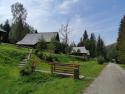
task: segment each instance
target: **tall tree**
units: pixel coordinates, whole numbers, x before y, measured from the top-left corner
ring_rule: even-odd
[[[26,10],[21,3],[18,2],[16,3],[11,6],[11,10],[13,17],[13,21],[12,28],[9,34],[9,38],[12,43],[15,43],[20,40],[24,37],[26,33],[24,29],[24,27],[26,24],[27,11]]]
[[[18,2],[16,2],[16,3],[11,5],[11,11],[13,16],[13,20],[15,23],[20,21],[21,19],[22,23],[25,23],[27,16],[27,12],[23,5],[24,4],[22,4]]]
[[[76,47],[76,45],[74,41],[69,45],[72,47]]]
[[[91,57],[95,57],[96,55],[96,38],[94,34],[95,33],[91,33],[90,42],[90,55]]]
[[[80,41],[77,46],[80,47],[80,46],[84,46],[82,37],[81,36]]]
[[[3,24],[0,24],[0,28],[3,28]]]
[[[69,53],[69,35],[71,31],[69,27],[69,23],[66,24],[61,26],[61,29],[60,27],[59,31],[61,35],[62,41],[65,46],[65,50],[64,48],[65,53]]]
[[[97,47],[96,52],[97,50],[97,56],[104,56],[102,57],[106,58],[106,50],[104,42],[100,36],[99,34],[97,42]]]
[[[90,41],[88,35],[87,30],[85,30],[83,35],[83,39],[82,46],[85,46],[87,50],[90,50]]]
[[[88,35],[87,30],[85,30],[83,36],[83,40],[88,40]]]
[[[6,20],[4,26],[3,24],[3,28],[6,32],[5,39],[4,40],[5,42],[9,42],[9,33],[11,29],[11,27],[8,20]]]
[[[125,63],[125,16],[124,16],[121,21],[118,35],[117,44],[117,59],[119,62],[120,63]]]
[[[8,19],[7,19],[4,24],[0,24],[0,28],[6,31],[6,33],[3,37],[3,42],[9,42],[9,33],[11,29],[11,27],[9,23]]]

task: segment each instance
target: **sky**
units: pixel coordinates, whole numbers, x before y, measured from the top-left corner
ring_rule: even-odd
[[[106,45],[116,42],[117,38],[119,25],[122,18],[125,13],[125,0],[0,0],[0,23],[3,23],[6,19],[10,19],[8,20],[12,21],[11,5],[17,2],[18,2],[22,3],[27,10],[28,14],[27,17],[27,23],[28,23],[40,32],[58,32],[62,24],[66,24],[68,20],[70,28],[70,30],[71,30],[69,38],[70,38],[70,42],[74,40],[77,44],[78,43],[83,34],[85,29],[87,30],[89,35],[94,32],[97,37],[100,34],[103,40],[105,41]]]

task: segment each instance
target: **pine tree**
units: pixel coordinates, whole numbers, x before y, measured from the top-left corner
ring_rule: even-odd
[[[96,38],[94,34],[95,33],[91,33],[90,42],[90,56],[94,58],[96,55]]]
[[[72,47],[76,47],[76,45],[74,41],[69,45]]]
[[[90,41],[88,35],[87,30],[85,30],[83,36],[82,46],[85,46],[87,50],[88,50],[92,49],[90,47]]]
[[[82,37],[81,36],[80,41],[77,46],[79,47],[84,46]]]
[[[106,50],[104,42],[100,36],[100,34],[97,41],[97,47],[96,52],[97,50],[97,56],[104,56],[102,57],[106,58]]]
[[[9,33],[11,29],[11,27],[8,20],[6,20],[5,23],[2,28],[3,29],[7,32],[4,39],[4,42],[9,42]]]
[[[87,30],[85,30],[83,36],[83,40],[88,40],[88,35]]]
[[[120,27],[119,30],[119,34],[118,32],[119,36],[118,34],[117,45],[117,61],[120,63],[125,63],[125,15],[121,21]]]

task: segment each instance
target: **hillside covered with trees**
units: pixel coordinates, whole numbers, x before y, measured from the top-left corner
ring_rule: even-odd
[[[124,16],[121,21],[119,29],[118,37],[117,42],[117,62],[120,63],[125,63],[125,16]]]

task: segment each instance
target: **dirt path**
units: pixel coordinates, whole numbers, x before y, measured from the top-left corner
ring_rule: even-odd
[[[125,94],[125,70],[124,70],[119,66],[117,64],[109,63],[104,69],[100,75],[100,76],[96,78],[94,82],[90,85],[90,88],[89,86],[85,93],[82,94]]]

